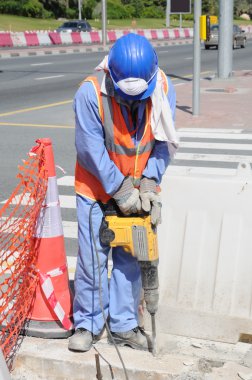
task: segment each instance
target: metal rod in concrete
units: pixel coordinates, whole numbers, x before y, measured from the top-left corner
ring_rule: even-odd
[[[200,29],[200,24],[201,8],[202,10],[201,4],[201,0],[195,0],[194,3],[194,36],[193,49],[194,53],[193,76],[193,94],[192,107],[193,115],[198,116],[200,112],[200,82],[201,60],[201,52]]]
[[[170,27],[170,18],[171,4],[171,0],[167,0],[166,3],[166,27]]]
[[[99,356],[99,354],[95,354],[96,366],[97,374],[96,376],[97,380],[102,380],[103,378],[101,371]]]
[[[219,5],[219,39],[218,44],[219,42],[218,51],[218,78],[226,79],[232,76],[233,56],[233,20],[234,0],[220,0]]]
[[[157,355],[156,338],[156,329],[155,314],[151,314],[151,318],[152,332],[152,352],[153,356],[156,356]]]
[[[107,39],[107,33],[106,29],[107,21],[107,7],[106,0],[102,0],[102,43],[104,48],[106,47]]]

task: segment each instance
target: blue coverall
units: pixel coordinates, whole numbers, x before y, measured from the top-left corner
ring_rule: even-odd
[[[112,252],[113,266],[109,286],[107,268],[108,256],[110,249],[101,245],[99,238],[99,230],[102,219],[102,211],[97,203],[92,209],[92,224],[99,256],[100,266],[102,301],[105,315],[110,317],[110,329],[114,332],[126,332],[138,326],[138,308],[141,290],[141,277],[139,265],[135,258],[120,247],[113,248]],[[110,159],[104,143],[104,132],[99,114],[96,94],[92,82],[84,82],[75,95],[74,105],[76,128],[75,142],[77,153],[77,161],[98,179],[107,193],[112,196],[117,191],[123,180],[124,176]],[[81,196],[77,194],[78,241],[79,247],[75,277],[75,294],[73,307],[75,328],[85,328],[97,336],[104,326],[104,320],[100,304],[99,293],[99,276],[98,265],[90,230],[89,218],[90,208],[94,200]],[[153,150],[143,173],[144,177],[153,178],[159,184],[169,163],[169,155],[167,143],[156,140]],[[129,132],[133,130],[132,138],[136,146],[141,139],[145,123],[145,108],[146,100],[138,103],[138,111],[135,125],[130,125],[126,104],[120,104]],[[170,79],[168,78],[169,91],[167,95],[174,121],[175,119],[176,94]]]

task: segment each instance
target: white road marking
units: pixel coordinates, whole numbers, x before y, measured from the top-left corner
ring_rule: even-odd
[[[54,76],[50,76],[46,77],[35,78],[35,80],[44,80],[57,78],[66,76],[64,75],[58,75]]]
[[[207,132],[203,134],[204,133],[198,133],[196,137],[195,133],[188,131],[182,131],[184,132],[178,131],[178,134],[182,137],[184,137],[189,138],[187,137],[196,138],[209,138],[213,139],[215,138],[219,139],[223,139],[246,140],[251,140],[252,143],[252,134],[247,134],[225,133],[221,133],[217,131],[215,133],[211,133]]]
[[[199,137],[196,135],[201,134],[205,136],[205,133],[210,132],[212,137],[212,133],[211,132],[218,134],[220,134],[227,133],[228,135],[233,133],[238,134],[242,134],[240,133],[244,130],[242,129],[228,129],[210,128],[181,128],[177,129],[178,134],[179,133],[193,133],[193,137]]]
[[[188,60],[192,60],[194,58],[192,57],[186,57],[183,59]]]
[[[60,207],[62,208],[75,209],[76,207],[76,197],[71,195],[59,195]]]
[[[47,62],[41,63],[43,62],[39,63],[34,63],[30,65],[33,66],[42,66],[54,64],[51,62]]]
[[[173,173],[178,175],[189,174],[212,175],[216,175],[221,176],[219,175],[228,176],[234,176],[237,174],[237,170],[235,169],[222,168],[202,167],[182,166],[176,166],[170,165],[165,175],[169,176],[169,173]]]
[[[13,199],[11,203],[13,205],[19,204],[20,202],[20,205],[25,205],[29,204],[30,206],[34,205],[34,198],[33,200],[30,193],[26,193],[24,194],[17,194]],[[6,200],[1,202],[1,204],[7,203],[8,199]]]
[[[58,179],[57,180],[57,184],[60,186],[72,186],[73,188],[74,184],[74,176],[64,176]]]
[[[67,256],[67,261],[68,269],[69,279],[72,280],[74,279],[75,270],[76,266],[77,257],[69,256]]]
[[[77,222],[69,221],[62,221],[63,229],[64,233],[64,237],[66,238],[77,239],[78,235],[78,227]]]
[[[239,162],[237,163],[244,162],[252,162],[252,155],[250,156],[236,155],[224,155],[210,154],[190,153],[182,153],[178,152],[175,156],[175,160],[192,160],[197,161],[226,162]]]
[[[63,231],[64,237],[67,238],[73,239],[77,239],[78,235],[78,227],[77,222],[71,221],[62,221]],[[9,219],[6,217],[1,217],[1,225],[2,227],[5,222],[4,229],[2,229],[2,233],[9,233],[14,231],[13,223],[14,224],[15,222],[15,228],[18,228],[18,222],[22,220],[21,218],[13,218]],[[29,222],[28,219],[26,223],[28,227]]]
[[[74,280],[75,273],[77,260],[77,257],[71,256],[67,256],[67,264],[68,268],[69,280]],[[108,261],[108,276],[110,279],[112,269],[113,267],[113,263],[112,259],[109,258]]]
[[[250,150],[252,153],[252,144],[238,144],[222,143],[214,142],[216,143],[200,142],[182,142],[182,140],[179,144],[180,148],[186,148],[205,149],[213,149],[232,150]]]
[[[76,207],[76,197],[71,195],[59,195],[59,200],[61,209],[62,208],[68,208],[75,209]],[[29,205],[33,205],[34,204],[34,200],[31,198],[29,193],[23,195],[22,197],[22,194],[18,195],[17,194],[10,204],[15,205],[16,205],[20,203],[23,206],[27,205],[29,202]],[[7,200],[3,201],[0,203],[3,204],[7,202]]]

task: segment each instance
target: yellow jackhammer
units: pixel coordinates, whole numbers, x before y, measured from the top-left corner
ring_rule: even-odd
[[[141,269],[142,285],[144,292],[144,299],[146,304],[146,308],[151,317],[152,333],[152,352],[154,356],[156,353],[156,332],[155,317],[158,307],[158,300],[159,296],[158,291],[158,257],[157,234],[156,228],[152,225],[150,215],[140,215],[136,214],[129,216],[122,216],[120,211],[114,203],[109,203],[105,209],[100,231],[100,239],[103,244],[113,247],[122,246],[124,250],[130,253],[137,258]]]

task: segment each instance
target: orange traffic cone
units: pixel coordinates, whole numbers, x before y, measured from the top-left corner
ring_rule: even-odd
[[[64,338],[71,335],[73,328],[71,320],[72,312],[72,296],[70,291],[64,243],[63,231],[58,192],[52,144],[51,139],[44,138],[36,141],[39,145],[33,148],[31,152],[35,152],[43,144],[45,151],[45,166],[48,173],[48,184],[46,197],[37,222],[36,233],[36,246],[38,250],[38,256],[37,265],[40,281],[37,287],[33,306],[24,329],[26,335],[45,338]]]

